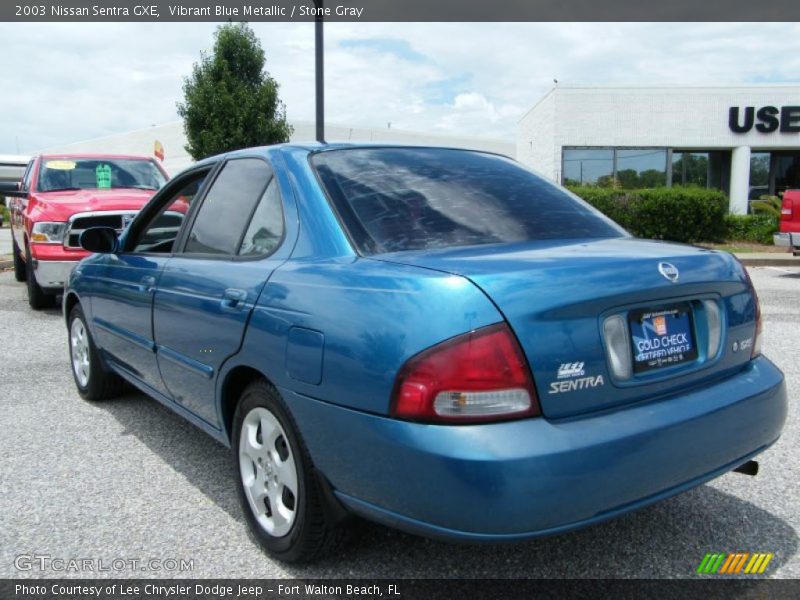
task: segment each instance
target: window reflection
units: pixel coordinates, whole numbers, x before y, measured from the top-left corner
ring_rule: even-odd
[[[705,188],[709,185],[709,152],[684,152],[674,151],[672,163],[672,185],[694,186]]]
[[[613,177],[614,149],[565,149],[563,160],[563,180],[565,185],[602,185],[610,182]]]
[[[616,151],[616,178],[622,188],[629,189],[662,187],[666,185],[666,149],[621,149]]]
[[[789,189],[796,189],[800,188],[800,154],[793,153],[791,154],[778,154],[776,153],[774,157],[775,167],[775,193],[779,194]]]

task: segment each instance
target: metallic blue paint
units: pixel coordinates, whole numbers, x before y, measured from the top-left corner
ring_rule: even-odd
[[[107,366],[220,441],[228,444],[229,382],[243,368],[260,373],[280,390],[317,466],[346,507],[368,517],[425,535],[480,541],[510,539],[555,532],[607,518],[697,485],[734,467],[770,445],[779,435],[788,409],[782,374],[765,358],[731,350],[731,341],[754,336],[755,305],[741,266],[726,254],[685,246],[632,239],[550,241],[361,257],[355,252],[308,164],[309,153],[343,147],[311,144],[244,150],[227,156],[260,156],[270,162],[280,185],[287,234],[277,252],[268,258],[244,261],[182,255],[96,255],[83,260],[70,278],[64,304],[79,299]],[[501,423],[454,426],[415,424],[388,417],[395,376],[408,358],[446,339],[505,320],[510,324],[530,363],[545,416]],[[693,302],[699,358],[692,363],[617,380],[611,373],[603,346],[602,318],[640,308],[681,301]],[[603,386],[550,395],[561,363],[584,362],[587,374],[604,376]],[[722,312],[723,334],[721,350],[707,357],[703,299],[715,301]],[[659,261],[669,261],[681,271],[678,283],[668,282],[656,269]],[[226,159],[225,155],[203,161],[211,166]]]
[[[527,419],[494,424],[455,426],[415,424],[360,412],[315,400],[286,389],[281,390],[289,402],[316,466],[324,472],[347,505],[387,524],[430,535],[468,539],[532,537],[597,521],[676,493],[736,467],[778,439],[787,413],[785,384],[781,372],[765,358],[758,358],[733,377],[661,400],[569,420]]]
[[[729,254],[680,245],[626,238],[605,240],[540,242],[494,247],[485,246],[424,252],[405,252],[379,256],[380,260],[423,267],[466,277],[492,298],[517,335],[531,365],[544,414],[549,417],[559,418],[659,396],[695,384],[712,375],[741,367],[750,357],[745,353],[726,353],[720,357],[701,356],[698,360],[682,366],[639,375],[628,382],[616,382],[612,392],[606,386],[577,390],[568,394],[549,394],[549,383],[556,380],[559,366],[565,363],[584,362],[587,375],[602,375],[607,383],[611,380],[602,340],[602,319],[615,314],[626,315],[629,310],[691,300],[728,298],[739,295],[747,289],[743,269]],[[664,258],[680,269],[680,283],[671,283],[658,272],[657,263]],[[754,314],[752,295],[747,291],[749,320],[728,334],[753,336]],[[705,340],[698,334],[698,346],[705,347]],[[701,306],[695,306],[696,315],[701,316]]]
[[[299,327],[291,327],[287,335],[286,366],[287,374],[293,379],[319,386],[322,380],[324,341],[324,336],[321,332]]]

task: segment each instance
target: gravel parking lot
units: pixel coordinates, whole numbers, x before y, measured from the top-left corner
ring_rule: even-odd
[[[800,560],[797,555],[800,526],[800,467],[797,460],[800,441],[797,400],[800,396],[800,268],[761,268],[750,269],[762,302],[765,330],[765,352],[786,374],[791,402],[789,420],[780,442],[760,457],[761,471],[757,478],[730,473],[707,485],[622,518],[570,534],[513,545],[489,546],[446,545],[364,523],[338,556],[307,567],[289,567],[269,560],[249,537],[237,501],[228,450],[157,403],[135,392],[110,402],[93,404],[82,401],[75,391],[68,364],[65,328],[58,310],[35,313],[28,308],[23,284],[16,283],[10,272],[0,273],[0,393],[2,408],[0,422],[0,577],[93,576],[89,573],[16,569],[15,556],[35,554],[61,558],[91,558],[110,565],[114,559],[193,559],[193,571],[169,572],[163,570],[104,572],[110,576],[265,577],[644,577],[689,577],[707,552],[774,552],[767,576],[800,578]]]

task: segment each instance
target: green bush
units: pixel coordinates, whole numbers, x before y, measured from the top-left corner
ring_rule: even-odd
[[[727,197],[719,191],[693,187],[681,187],[628,190],[592,187],[570,187],[572,191],[638,237],[688,243],[724,241],[727,237],[726,218],[728,207]]]
[[[773,234],[778,231],[778,221],[773,215],[765,214],[756,214],[752,215],[726,215],[727,239],[730,241],[735,241],[765,244],[773,244]]]

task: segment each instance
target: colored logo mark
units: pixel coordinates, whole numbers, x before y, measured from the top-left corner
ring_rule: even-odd
[[[762,574],[773,557],[773,553],[734,553],[730,554],[722,553],[707,553],[696,570],[697,574]]]
[[[657,335],[663,336],[667,334],[667,329],[665,316],[661,315],[653,318],[653,324],[655,327]]]

